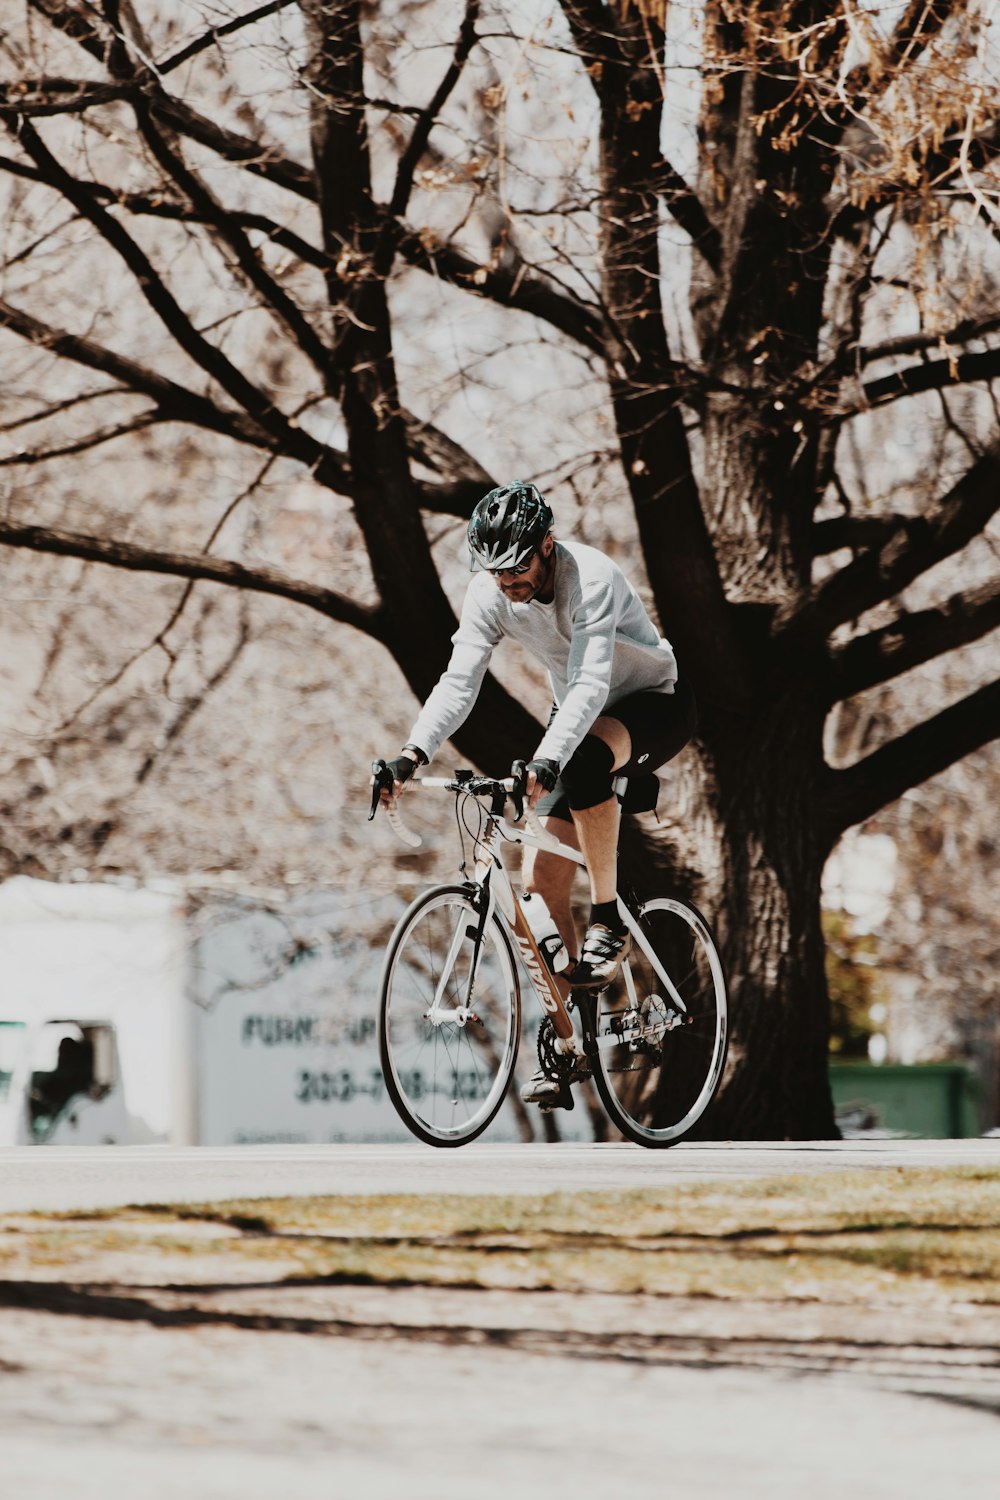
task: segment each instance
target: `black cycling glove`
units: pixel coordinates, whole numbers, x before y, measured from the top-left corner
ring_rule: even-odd
[[[528,761],[525,769],[526,773],[534,772],[537,782],[547,794],[552,791],[558,779],[560,769],[558,763],[552,760],[539,758]]]
[[[417,763],[408,756],[401,756],[386,763],[387,769],[392,775],[395,782],[404,783],[408,781],[417,768]]]

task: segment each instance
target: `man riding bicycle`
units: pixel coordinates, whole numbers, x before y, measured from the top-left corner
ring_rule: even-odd
[[[547,728],[526,767],[526,796],[551,834],[583,852],[591,888],[590,916],[579,959],[566,977],[572,986],[598,988],[612,981],[631,941],[617,911],[617,855],[620,808],[612,786],[613,776],[649,773],[677,755],[694,733],[696,714],[693,693],[678,671],[673,650],[654,625],[632,585],[615,563],[593,547],[554,540],[552,511],[534,483],[518,481],[491,490],[475,507],[467,531],[474,576],[468,588],[449,665],[424,705],[398,758],[388,763],[397,796],[418,765],[426,764],[463,723],[474,704],[494,648],[506,636],[518,641],[547,668],[554,701]],[[525,854],[524,890],[541,894],[571,955],[577,951],[570,895],[575,867],[541,849]],[[537,1077],[522,1097],[541,1103],[552,1086]]]

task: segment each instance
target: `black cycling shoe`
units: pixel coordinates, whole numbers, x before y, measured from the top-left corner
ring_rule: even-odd
[[[631,949],[631,936],[627,930],[616,932],[602,923],[592,923],[588,928],[578,964],[565,976],[571,986],[579,988],[603,988],[615,978],[622,961]]]
[[[540,1068],[520,1090],[520,1096],[523,1102],[538,1104],[544,1114],[558,1107],[572,1111],[575,1104],[572,1093],[567,1082],[550,1079]]]

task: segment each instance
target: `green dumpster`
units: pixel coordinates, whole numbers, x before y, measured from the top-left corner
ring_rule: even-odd
[[[910,1065],[846,1061],[830,1063],[829,1074],[835,1112],[840,1127],[847,1135],[869,1128],[925,1138],[952,1138],[980,1135],[977,1105],[977,1079],[974,1071],[960,1062]]]

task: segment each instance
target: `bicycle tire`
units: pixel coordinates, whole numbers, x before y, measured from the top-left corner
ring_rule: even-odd
[[[472,1141],[486,1129],[502,1106],[514,1072],[521,1027],[521,1002],[516,963],[507,933],[495,912],[485,929],[473,997],[473,1014],[468,1021],[431,1022],[428,1011],[439,991],[451,1010],[466,1002],[469,971],[479,917],[470,886],[440,885],[421,894],[403,914],[389,942],[380,987],[378,1034],[383,1077],[396,1112],[414,1135],[429,1145],[454,1148]]]
[[[728,1049],[728,997],[724,970],[710,927],[694,905],[671,898],[653,898],[634,911],[644,935],[687,1009],[681,1013],[637,940],[613,985],[590,998],[588,1017],[589,1041],[594,1045],[593,1076],[604,1108],[615,1127],[628,1139],[647,1148],[668,1148],[687,1136],[708,1109],[721,1081]]]

